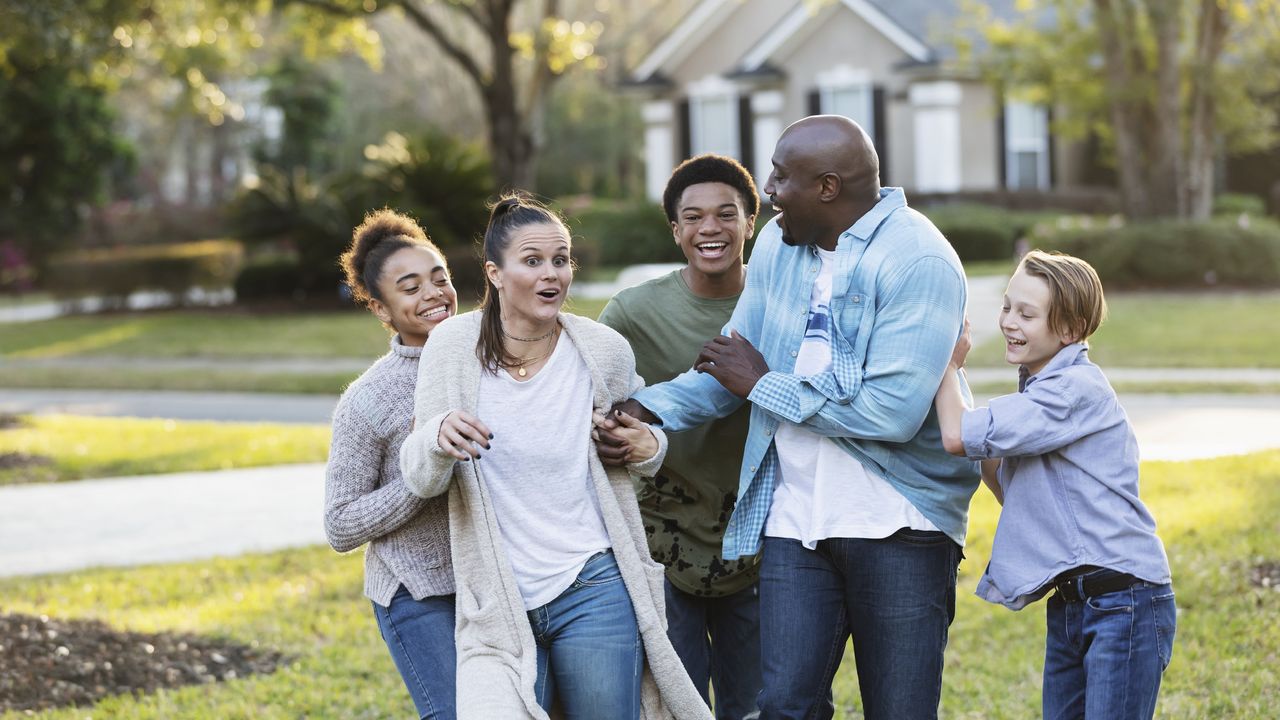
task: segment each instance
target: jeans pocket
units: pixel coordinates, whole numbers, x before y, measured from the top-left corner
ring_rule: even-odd
[[[1170,592],[1164,594],[1154,595],[1151,600],[1156,634],[1157,646],[1162,672],[1166,669],[1171,661],[1173,648],[1176,632],[1176,605],[1174,593]]]
[[[584,564],[575,581],[576,586],[598,586],[621,580],[621,573],[612,552],[606,551],[592,557]]]
[[[1132,589],[1126,589],[1086,598],[1085,603],[1091,611],[1104,615],[1133,614],[1135,602]]]

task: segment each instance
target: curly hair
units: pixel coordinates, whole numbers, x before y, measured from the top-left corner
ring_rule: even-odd
[[[367,213],[361,224],[354,229],[351,242],[339,260],[346,282],[356,301],[366,306],[373,300],[384,300],[377,283],[387,259],[398,250],[409,247],[424,247],[433,251],[444,260],[444,255],[421,227],[411,217],[386,208]]]
[[[678,209],[677,205],[684,191],[692,185],[712,182],[725,184],[734,188],[741,197],[743,209],[750,218],[758,214],[760,206],[760,197],[751,175],[738,161],[730,157],[714,154],[702,154],[686,160],[675,168],[667,182],[663,195],[663,207],[669,222],[676,222]]]

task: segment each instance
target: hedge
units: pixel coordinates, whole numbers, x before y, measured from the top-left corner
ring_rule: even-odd
[[[607,266],[624,266],[633,264],[684,261],[684,256],[674,241],[663,209],[656,203],[644,201],[596,201],[580,209],[567,211],[565,215],[574,244],[574,254],[579,267],[590,267],[597,264]]]
[[[218,290],[232,285],[242,264],[243,248],[237,240],[217,239],[175,244],[122,246],[118,247],[73,251],[52,257],[42,278],[42,285],[58,298],[72,298],[97,295],[108,299],[123,299],[138,290],[164,291],[181,300],[189,289],[197,287],[209,290]]]
[[[1050,211],[1020,211],[991,206],[965,203],[927,207],[922,210],[952,245],[962,261],[1006,260],[1014,257],[1016,242],[1040,222],[1061,213]]]
[[[1280,225],[1270,221],[1244,218],[1192,222],[1171,220],[1125,224],[1116,217],[1109,222],[1066,226],[1046,224],[1036,227],[1030,238],[1032,246],[1046,250],[1055,250],[1078,256],[1090,262],[1108,288],[1202,288],[1216,286],[1243,287],[1280,287]]]

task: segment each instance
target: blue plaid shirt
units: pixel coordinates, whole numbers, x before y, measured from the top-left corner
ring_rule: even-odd
[[[978,483],[975,463],[945,453],[932,403],[962,325],[967,294],[963,270],[952,248],[928,219],[908,207],[901,188],[884,188],[879,203],[839,237],[833,278],[831,371],[806,377],[792,372],[806,330],[812,286],[822,263],[812,248],[786,246],[775,221],[759,232],[748,268],[746,286],[724,334],[734,328],[760,351],[771,369],[751,391],[751,423],[740,474],[738,501],[724,535],[723,554],[725,560],[758,553],[778,474],[778,460],[772,437],[781,421],[795,423],[832,440],[870,471],[884,478],[936,526],[963,546],[969,501]],[[670,381],[642,389],[635,398],[661,419],[664,429],[678,432],[726,415],[743,403],[710,376],[690,370]]]

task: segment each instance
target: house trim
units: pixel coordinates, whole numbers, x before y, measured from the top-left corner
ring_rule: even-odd
[[[729,9],[730,0],[704,0],[701,4],[694,8],[657,46],[637,67],[632,74],[633,81],[642,82],[646,80],[669,62],[681,59],[698,46],[689,40],[707,23],[719,18]]]
[[[929,63],[933,61],[933,53],[927,45],[905,30],[879,9],[864,0],[841,0],[841,4],[858,15],[867,23],[897,46],[913,60],[920,63]],[[803,3],[774,27],[743,60],[743,69],[748,72],[756,69],[765,63],[798,32],[824,11],[813,12]]]

